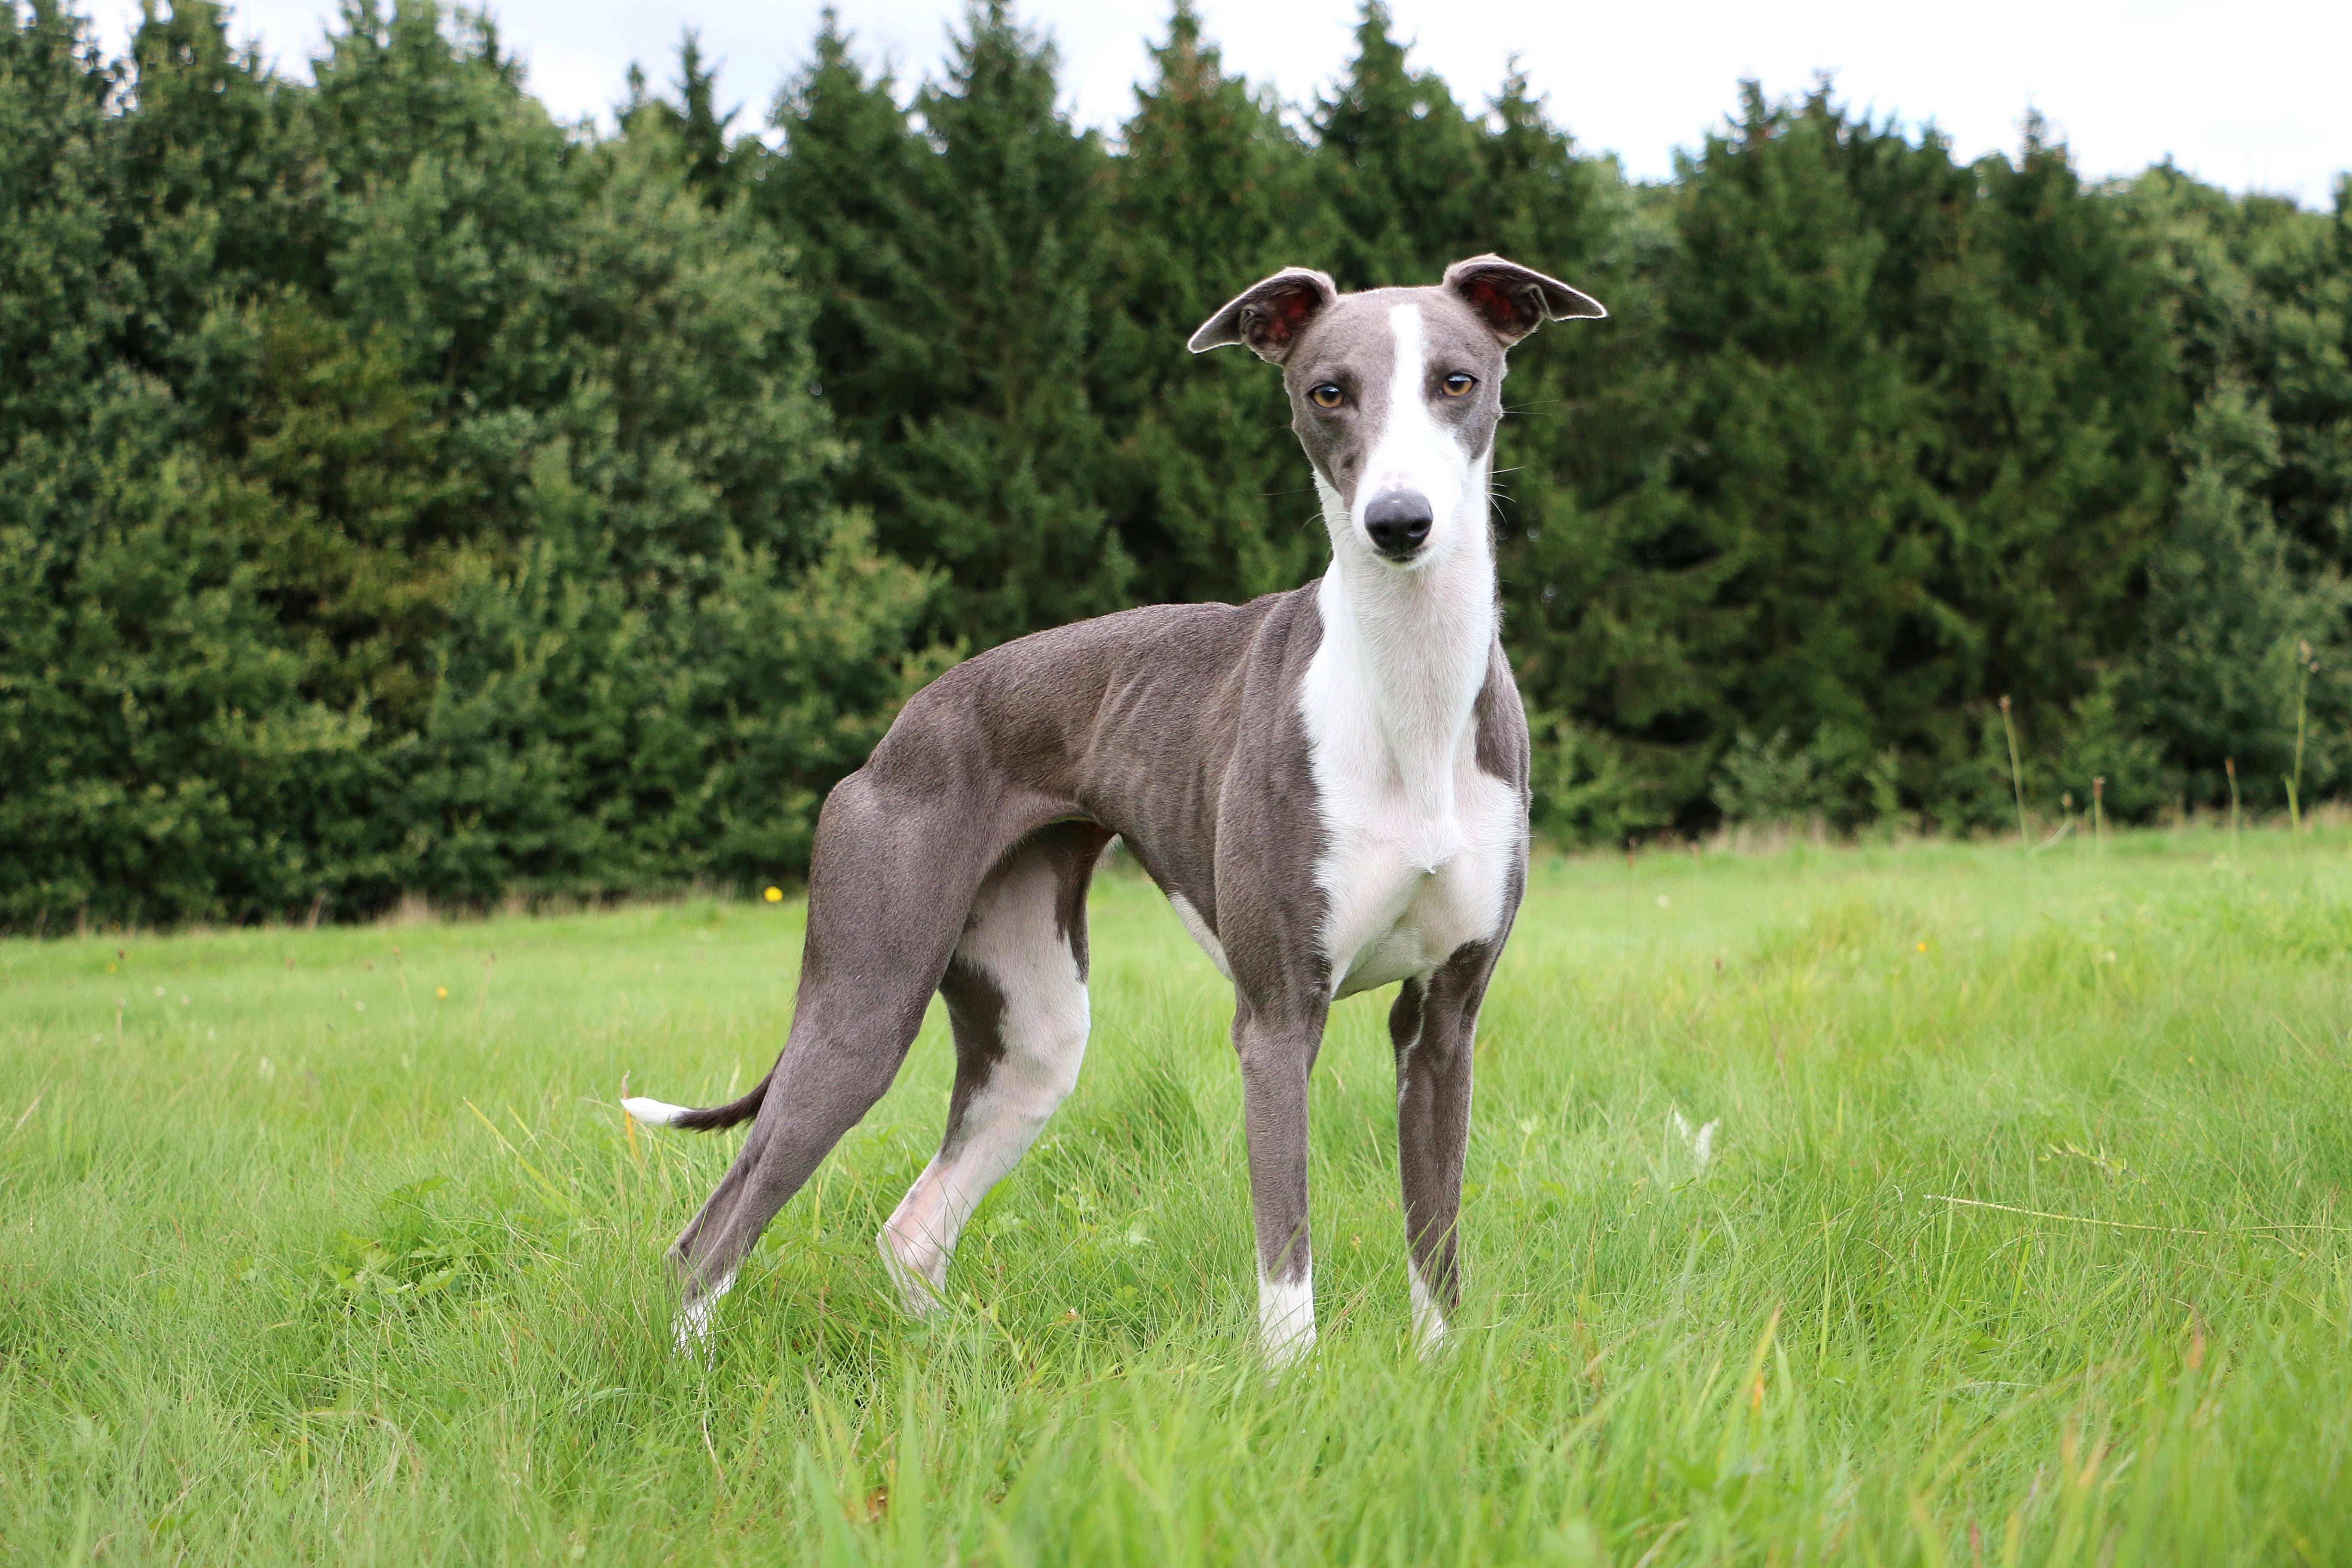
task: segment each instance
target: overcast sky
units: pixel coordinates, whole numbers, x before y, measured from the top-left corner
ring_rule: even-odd
[[[1517,53],[1559,121],[1588,148],[1615,151],[1636,178],[1669,175],[1674,148],[1692,146],[1734,106],[1737,81],[1753,75],[1774,95],[1799,93],[1822,71],[1853,106],[1942,127],[1963,157],[2015,146],[2023,112],[2036,107],[2069,142],[2086,174],[2129,173],[2168,155],[2203,178],[2235,188],[2261,187],[2326,207],[2336,174],[2352,166],[2352,0],[1981,0],[1973,5],[1885,4],[1885,0],[1688,0],[1678,6],[1465,4],[1457,0],[1392,0],[1397,33],[1468,102],[1484,102]],[[817,0],[724,5],[707,0],[499,0],[491,7],[508,44],[527,61],[532,89],[562,116],[607,115],[632,59],[666,80],[681,29],[695,27],[720,68],[723,97],[758,121],[776,89],[804,59],[821,12]],[[1340,71],[1349,54],[1355,0],[1199,0],[1198,9],[1229,66],[1302,103]],[[1167,0],[1027,0],[1015,13],[1059,44],[1069,109],[1083,122],[1110,128],[1129,111],[1148,39],[1165,35]],[[868,60],[887,62],[907,83],[937,72],[961,0],[835,0]],[[236,30],[299,72],[334,12],[333,0],[237,0]],[[113,43],[136,15],[136,0],[85,0]]]

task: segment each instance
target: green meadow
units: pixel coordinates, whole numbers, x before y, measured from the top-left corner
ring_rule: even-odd
[[[1456,1341],[1426,1365],[1410,1347],[1383,994],[1339,1005],[1313,1090],[1318,1354],[1278,1379],[1254,1358],[1255,1278],[1227,994],[1147,882],[1113,866],[1093,897],[1095,1033],[1081,1088],[978,1216],[950,1272],[951,1310],[919,1325],[889,1310],[873,1235],[937,1141],[951,1058],[937,1008],[892,1093],[782,1214],[723,1308],[712,1361],[673,1356],[664,1249],[731,1157],[736,1141],[633,1130],[614,1106],[620,1088],[707,1102],[764,1071],[790,1018],[801,906],[712,900],[345,929],[257,929],[0,942],[0,1561],[29,1563],[1619,1563],[2207,1564],[2352,1562],[2352,828],[2311,831],[2152,831],[2048,848],[1930,843],[1542,858],[1481,1024]]]

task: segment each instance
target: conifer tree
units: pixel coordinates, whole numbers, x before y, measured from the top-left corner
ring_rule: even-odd
[[[1664,438],[1654,276],[1666,242],[1655,196],[1629,189],[1613,160],[1582,155],[1516,68],[1493,100],[1479,146],[1490,246],[1498,253],[1567,279],[1603,301],[1610,317],[1544,328],[1512,350],[1497,438],[1495,513],[1505,638],[1538,738],[1535,812],[1547,831],[1568,837],[1616,838],[1671,820],[1695,788],[1695,761],[1650,739],[1660,714],[1674,715],[1691,695],[1673,648],[1696,585],[1686,574],[1653,570],[1646,553],[1656,521],[1639,500]]]
[[[680,39],[675,100],[647,95],[643,69],[633,63],[626,73],[628,95],[615,113],[624,135],[657,127],[669,133],[688,181],[711,207],[722,206],[750,181],[759,178],[756,163],[763,163],[764,146],[752,137],[730,140],[728,132],[740,110],[718,110],[715,71],[704,62],[698,34],[689,27]]]
[[[693,184],[684,127],[653,123],[614,142],[572,142],[530,99],[485,27],[451,32],[429,5],[349,12],[311,88],[295,88],[226,45],[225,14],[194,3],[141,30],[122,93],[67,17],[10,23],[0,61],[0,118],[44,126],[0,172],[28,190],[0,226],[0,318],[47,329],[10,355],[44,354],[45,405],[5,405],[0,458],[18,485],[0,501],[0,920],[297,914],[322,900],[361,913],[407,889],[478,900],[517,886],[564,890],[781,874],[804,859],[815,805],[925,668],[911,635],[928,587],[832,508],[826,479],[839,454],[809,384],[803,307],[772,226]]]
[[[698,873],[740,880],[803,863],[822,791],[859,761],[905,687],[902,658],[927,587],[914,572],[875,559],[858,525],[832,512],[821,481],[838,452],[827,437],[801,330],[807,312],[785,278],[783,242],[740,200],[716,209],[688,177],[676,127],[643,121],[628,138],[590,151],[589,198],[562,236],[575,376],[532,466],[528,540],[510,567],[475,566],[459,576],[430,718],[400,752],[404,812],[418,827],[418,880],[460,897],[487,898],[502,886],[647,886]]]
[[[0,19],[0,463],[19,462],[27,442],[59,439],[85,413],[109,343],[123,327],[127,306],[108,285],[108,199],[101,153],[105,118],[116,93],[115,71],[100,58],[80,19],[64,12],[56,0],[38,0]],[[0,487],[0,508],[26,493],[20,482]]]
[[[2163,762],[2158,797],[2210,805],[2229,799],[2223,759],[2235,759],[2249,798],[2277,802],[2292,763],[2296,705],[2308,707],[2305,796],[2338,788],[2348,763],[2346,736],[2352,724],[2352,598],[2341,542],[2352,538],[2352,272],[2346,190],[2330,216],[2259,194],[2233,197],[2162,165],[2136,179],[2123,202],[2125,219],[2156,248],[2189,416],[2175,442],[2180,474],[2167,521],[2149,555],[2147,624],[2116,672],[2117,732],[2153,739]]]
[[[1678,443],[1686,453],[1669,479],[1668,504],[1680,524],[1659,540],[1657,567],[1704,571],[1715,584],[1693,652],[1705,684],[1696,744],[1717,750],[1741,731],[1793,737],[1824,793],[1786,805],[1845,820],[1867,807],[1866,769],[1900,734],[1949,680],[1938,633],[1966,613],[1910,596],[1932,561],[1940,507],[1920,468],[1928,395],[1905,362],[1903,315],[1912,304],[1884,268],[1891,244],[1902,250],[1907,278],[1953,248],[1951,213],[1966,203],[1966,178],[1933,142],[1915,148],[1893,130],[1849,121],[1821,88],[1795,106],[1770,106],[1749,83],[1738,123],[1685,172],[1678,250],[1665,289],[1666,328],[1679,364]],[[1883,216],[1872,210],[1864,185],[1874,178],[1881,199],[1910,198]]]
[[[1278,379],[1243,355],[1191,356],[1183,346],[1193,329],[1243,288],[1286,265],[1323,266],[1335,237],[1305,145],[1282,124],[1276,104],[1225,71],[1189,4],[1179,0],[1165,41],[1152,50],[1156,79],[1138,89],[1137,112],[1125,123],[1112,202],[1112,287],[1124,309],[1100,354],[1106,415],[1121,435],[1116,508],[1120,535],[1138,567],[1135,596],[1149,600],[1238,599],[1297,585],[1318,569],[1327,551],[1317,504],[1287,426],[1288,407]]]
[[[100,67],[80,20],[44,7],[0,30],[0,920],[33,924],[79,910],[162,918],[287,897],[299,885],[304,856],[286,844],[316,824],[302,797],[314,780],[331,790],[365,730],[302,689],[303,661],[276,623],[247,538],[267,529],[267,491],[232,472],[225,451],[252,344],[243,309],[283,258],[270,231],[292,156],[273,84],[249,56],[227,48],[222,12],[196,4],[138,30],[127,70]]]
[[[1310,114],[1321,174],[1339,226],[1339,242],[1328,271],[1347,289],[1433,282],[1451,261],[1493,249],[1493,210],[1485,205],[1480,134],[1440,76],[1412,68],[1406,47],[1391,36],[1392,18],[1382,0],[1364,0],[1355,32],[1357,52],[1335,96],[1318,99]]]
[[[884,454],[902,437],[908,412],[919,405],[929,369],[928,321],[910,318],[902,305],[918,292],[908,247],[923,224],[919,185],[931,153],[897,100],[897,84],[886,74],[868,80],[834,10],[826,8],[811,63],[779,93],[769,121],[784,133],[786,147],[747,194],[754,207],[793,247],[793,275],[814,302],[809,337],[815,362],[812,387],[856,455],[842,472],[838,494],[855,503],[878,510],[893,500]]]
[[[1106,514],[1110,448],[1087,372],[1105,327],[1103,153],[1097,137],[1076,131],[1057,105],[1053,47],[1014,24],[1000,1],[969,10],[944,81],[925,85],[914,103],[926,134],[906,148],[907,199],[861,201],[894,241],[888,269],[845,322],[875,354],[856,370],[857,495],[871,500],[880,540],[906,561],[943,573],[935,626],[973,648],[1126,604],[1131,565]],[[821,56],[787,110],[793,159],[829,125],[865,144],[883,131],[880,88],[866,86],[840,47]],[[793,200],[808,184],[786,172],[782,204],[796,233],[820,233],[830,214]],[[836,142],[823,161],[838,170],[844,144]],[[887,163],[865,174],[886,182],[896,171]]]
[[[2095,700],[2106,673],[2124,660],[2138,629],[2147,560],[2175,479],[2170,444],[2181,413],[2158,275],[2147,246],[2128,231],[2115,203],[2083,186],[2064,150],[2030,116],[2019,155],[1981,159],[1968,172],[1976,189],[1950,252],[1923,262],[1906,310],[1914,378],[1930,392],[1917,439],[1921,470],[1944,510],[1927,537],[1932,558],[1918,570],[1918,597],[1937,607],[1940,626],[1922,616],[1896,627],[1889,663],[1905,672],[1886,695],[1911,712],[1921,763],[1942,760],[1943,777],[1908,767],[1906,784],[1948,824],[1972,815],[1963,795],[1998,797],[1997,769],[1958,763],[1968,716],[1984,739],[2000,694],[2032,695],[2028,735],[2039,729],[2053,761],[2071,711]],[[2108,775],[2126,805],[2152,805],[2152,778],[2120,751],[2088,771]],[[1910,282],[1901,238],[1927,226],[1881,221],[1890,238],[1890,281]],[[1893,216],[1901,199],[1864,187],[1864,198]],[[1942,645],[1937,654],[1905,656],[1924,642]]]
[[[1132,566],[1110,526],[1103,499],[1110,447],[1087,372],[1108,314],[1100,295],[1104,258],[1103,153],[1096,135],[1076,132],[1057,105],[1056,58],[1050,44],[1015,26],[1000,0],[969,12],[945,79],[919,92],[915,108],[940,152],[923,166],[926,223],[909,247],[910,322],[919,323],[929,343],[931,403],[905,410],[905,439],[892,458],[901,553],[948,573],[940,626],[977,646],[1124,605]]]
[[[1186,355],[1183,337],[1233,291],[1286,262],[1322,266],[1351,287],[1430,281],[1460,257],[1492,248],[1593,291],[1610,320],[1540,332],[1513,353],[1495,500],[1506,644],[1535,726],[1538,825],[1568,839],[1704,828],[1724,816],[2009,823],[2008,761],[1994,703],[2011,695],[2035,797],[2105,777],[2112,813],[2221,799],[2227,757],[2252,805],[2280,802],[2303,719],[2302,799],[2341,791],[2352,757],[2352,182],[2326,215],[2154,170],[2127,187],[2085,185],[2037,125],[2018,155],[1958,166],[1940,139],[1853,117],[1829,94],[1742,108],[1666,185],[1636,186],[1578,147],[1516,71],[1476,113],[1412,61],[1379,5],[1364,7],[1346,78],[1294,134],[1269,97],[1230,74],[1181,0],[1115,153],[1057,110],[1053,51],[997,4],[970,11],[948,74],[904,106],[828,16],[810,66],[776,101],[784,151],[739,134],[691,35],[664,97],[633,76],[618,136],[552,121],[487,24],[418,0],[352,0],[304,82],[234,47],[215,0],[148,13],[119,61],[53,0],[0,18],[0,924],[369,911],[405,889],[465,900],[777,876],[803,862],[816,805],[953,642],[964,650],[1141,599],[1238,597],[1305,581],[1324,546],[1276,379],[1242,358]]]
[[[2053,721],[2095,684],[2096,658],[2128,634],[2118,618],[2164,486],[2165,350],[2146,264],[2081,191],[2062,153],[2030,142],[2022,160],[1958,168],[1932,134],[1915,145],[1895,131],[1849,120],[1819,89],[1800,106],[1771,108],[1751,88],[1742,121],[1689,169],[1665,306],[1681,391],[1675,463],[1663,498],[1686,522],[1686,565],[1715,575],[1702,667],[1711,672],[1698,744],[1720,748],[1742,729],[1812,748],[1804,771],[1825,793],[1793,805],[1850,821],[1903,802],[1949,824],[1970,822],[1997,798],[1982,741],[1990,702],[2011,691]]]

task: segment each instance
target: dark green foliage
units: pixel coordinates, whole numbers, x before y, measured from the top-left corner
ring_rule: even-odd
[[[2136,180],[2122,202],[2129,221],[2154,244],[2160,260],[2189,414],[2173,436],[2180,473],[2171,523],[2152,552],[2141,647],[2120,688],[2132,719],[2159,754],[2165,789],[2210,805],[2228,799],[2222,763],[2234,758],[2248,798],[2276,804],[2294,764],[2294,710],[2306,687],[2312,722],[2304,796],[2340,789],[2352,752],[2352,683],[2345,679],[2352,645],[2352,597],[2343,575],[2352,565],[2352,185],[2341,186],[2332,217],[2260,195],[2232,198],[2162,166]]]
[[[1660,719],[1687,703],[1673,641],[1689,619],[1696,580],[1658,562],[1649,520],[1625,500],[1645,490],[1671,436],[1661,353],[1659,273],[1670,242],[1664,193],[1626,186],[1612,162],[1582,156],[1515,75],[1490,106],[1494,131],[1482,143],[1481,197],[1486,225],[1474,247],[1530,262],[1586,288],[1611,310],[1608,321],[1541,330],[1512,352],[1496,462],[1498,566],[1506,611],[1506,637],[1538,738],[1537,815],[1547,831],[1570,839],[1616,837],[1672,820],[1703,774],[1685,752],[1644,739]]]
[[[944,77],[913,91],[869,72],[832,16],[769,116],[780,146],[741,133],[690,33],[665,94],[632,70],[613,134],[551,121],[482,19],[353,0],[305,83],[229,47],[226,14],[205,0],[147,16],[122,60],[101,59],[80,20],[41,0],[0,25],[0,925],[370,911],[411,890],[458,900],[772,879],[804,867],[816,804],[944,655],[1139,601],[1243,597],[1306,582],[1328,550],[1276,373],[1239,353],[1189,356],[1183,340],[1223,300],[1283,264],[1321,266],[1349,288],[1433,281],[1451,260],[1493,249],[1587,288],[1612,318],[1545,330],[1514,352],[1495,498],[1507,642],[1537,730],[1538,822],[1564,839],[1705,830],[1726,817],[2000,829],[2014,820],[1999,700],[2011,697],[2033,813],[2101,778],[2118,817],[2226,799],[2225,760],[2256,808],[2284,804],[2303,716],[2301,800],[2341,794],[2352,745],[2352,184],[2328,216],[2209,188],[2166,166],[2116,187],[2087,187],[2034,125],[2017,156],[1958,164],[1939,139],[1853,117],[1830,96],[1742,105],[1668,185],[1639,186],[1577,147],[1520,77],[1473,107],[1413,62],[1370,3],[1341,79],[1297,116],[1234,75],[1181,2],[1116,139],[1078,130],[1057,107],[1054,52],[1000,3],[969,10]]]
[[[756,179],[766,149],[755,140],[729,142],[728,132],[740,110],[718,110],[715,75],[703,62],[698,37],[689,29],[680,42],[677,102],[646,96],[644,72],[634,64],[627,72],[628,99],[616,111],[624,132],[641,134],[656,130],[669,132],[685,178],[707,204],[720,208],[751,179]]]
[[[1165,43],[1154,49],[1155,80],[1139,89],[1136,111],[1126,126],[1111,197],[1111,265],[1120,310],[1097,361],[1104,409],[1122,436],[1115,461],[1115,508],[1141,600],[1244,599],[1308,581],[1328,555],[1310,479],[1301,469],[1278,376],[1239,351],[1192,357],[1181,347],[1201,322],[1250,283],[1287,265],[1323,265],[1339,232],[1313,184],[1308,150],[1281,121],[1275,103],[1225,71],[1188,5],[1178,5]]]
[[[779,239],[742,205],[704,200],[677,127],[650,120],[612,143],[582,143],[548,121],[484,28],[450,34],[432,9],[350,10],[311,89],[294,89],[226,48],[223,14],[195,4],[141,29],[129,78],[92,70],[71,22],[43,14],[11,30],[0,115],[51,129],[11,170],[8,301],[51,316],[12,353],[47,398],[7,409],[0,572],[0,920],[163,919],[378,908],[404,890],[479,900],[509,888],[579,891],[782,875],[802,865],[821,791],[859,759],[905,689],[924,585],[834,510],[827,473],[839,453],[812,397],[802,307]]]
[[[1089,361],[1105,328],[1103,195],[1108,162],[1095,135],[1075,132],[1057,107],[1053,50],[993,4],[969,12],[945,80],[916,94],[919,137],[898,112],[887,81],[866,82],[830,17],[814,64],[778,105],[790,149],[772,205],[839,314],[820,337],[820,376],[856,446],[848,494],[873,508],[881,542],[907,559],[944,573],[934,624],[947,637],[980,646],[1125,605],[1133,571],[1102,502],[1110,444],[1088,379]]]
[[[121,330],[123,313],[105,287],[109,271],[107,188],[97,163],[105,108],[115,92],[117,69],[103,63],[87,43],[79,25],[45,0],[0,33],[0,283],[8,304],[0,320],[0,453],[17,459],[28,441],[54,440],[80,423],[91,395],[93,362],[108,338]]]
[[[1978,753],[1988,704],[2015,691],[2033,713],[2063,712],[2128,646],[2135,572],[2165,501],[2171,384],[2152,269],[2127,245],[2115,214],[2083,193],[2061,156],[2030,141],[2021,164],[1953,165],[1940,144],[1848,120],[1820,92],[1798,107],[1768,106],[1752,90],[1733,136],[1711,138],[1685,178],[1661,323],[1674,426],[1666,460],[1626,500],[1643,553],[1681,589],[1675,660],[1636,710],[1612,716],[1628,741],[1712,758],[1742,731],[1793,736],[1822,794],[1785,806],[1861,821],[1901,797],[1949,826],[1969,826],[1993,801]]]
[[[1340,228],[1335,253],[1324,266],[1345,289],[1433,280],[1449,262],[1492,248],[1487,239],[1496,209],[1488,205],[1481,135],[1435,73],[1412,69],[1404,48],[1390,34],[1391,16],[1381,0],[1367,0],[1356,33],[1357,54],[1336,96],[1317,102],[1311,121],[1318,142],[1317,166]]]

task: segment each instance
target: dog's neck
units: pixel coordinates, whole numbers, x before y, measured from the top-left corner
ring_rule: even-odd
[[[1491,535],[1484,514],[1486,489],[1483,478],[1470,489],[1479,514],[1460,520],[1444,555],[1414,570],[1399,570],[1370,553],[1355,540],[1342,498],[1324,486],[1327,518],[1333,519],[1334,558],[1318,590],[1323,637],[1337,668],[1349,675],[1330,695],[1357,706],[1376,733],[1407,805],[1415,816],[1426,818],[1451,815],[1454,770],[1474,721],[1475,700],[1486,680],[1498,622],[1496,572]]]

